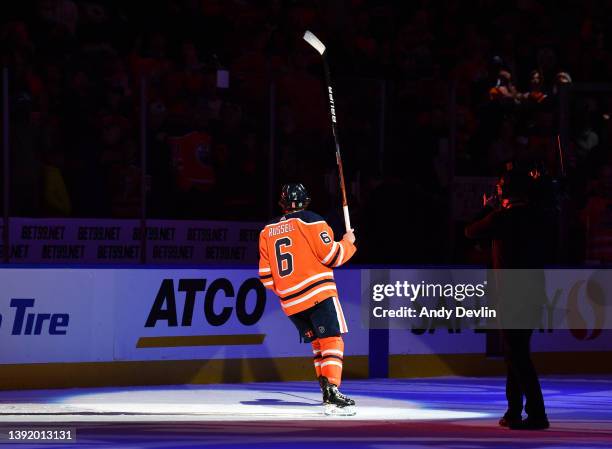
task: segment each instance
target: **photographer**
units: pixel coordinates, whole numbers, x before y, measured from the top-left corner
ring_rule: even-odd
[[[532,180],[528,175],[515,168],[502,175],[498,184],[498,194],[496,198],[488,199],[486,204],[493,209],[482,218],[467,226],[465,230],[465,236],[472,239],[483,238],[492,240],[492,264],[493,270],[490,286],[499,302],[504,352],[507,369],[506,394],[509,408],[499,422],[501,426],[524,430],[544,429],[549,427],[539,380],[530,356],[530,340],[534,329],[537,325],[542,304],[546,297],[542,267],[546,259],[547,246],[545,242],[546,226],[541,212],[529,199]],[[525,411],[529,416],[522,420],[523,396],[526,400]]]

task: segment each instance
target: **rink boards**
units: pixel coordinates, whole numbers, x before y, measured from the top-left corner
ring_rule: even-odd
[[[2,388],[42,387],[104,385],[233,382],[265,380],[297,380],[310,378],[312,369],[309,345],[300,343],[297,332],[280,308],[277,297],[261,286],[255,269],[3,268],[0,272],[2,291],[0,302],[0,356]],[[425,329],[421,331],[392,330],[374,338],[360,320],[360,269],[345,269],[336,271],[336,280],[349,331],[345,336],[345,368],[347,377],[364,378],[369,375],[369,357],[376,353],[376,359],[388,360],[389,375],[397,377],[458,374],[463,375],[497,374],[502,368],[500,360],[484,357],[486,335],[472,330]],[[538,334],[534,340],[534,349],[546,372],[601,372],[606,369],[598,360],[612,350],[610,332],[584,332],[557,331]]]

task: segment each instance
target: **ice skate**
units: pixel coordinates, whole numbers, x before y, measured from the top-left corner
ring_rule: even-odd
[[[322,391],[323,397],[324,411],[325,415],[346,416],[352,416],[356,414],[355,401],[349,398],[340,392],[335,384],[329,383],[326,377],[320,375],[319,381]]]

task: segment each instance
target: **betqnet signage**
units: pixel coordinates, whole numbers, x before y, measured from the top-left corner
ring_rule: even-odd
[[[73,263],[102,264],[139,264],[142,260],[141,246],[142,230],[139,220],[120,219],[10,218],[10,253],[11,263],[69,264]],[[258,236],[263,224],[255,222],[199,221],[172,220],[147,220],[145,260],[150,264],[213,265],[255,265],[258,258]]]

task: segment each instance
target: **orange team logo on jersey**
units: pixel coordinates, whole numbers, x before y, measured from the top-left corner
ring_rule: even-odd
[[[272,290],[279,296],[283,310],[288,316],[301,312],[328,298],[338,296],[332,269],[340,266],[349,260],[357,249],[348,240],[334,241],[333,231],[321,217],[311,212],[301,211],[285,215],[277,222],[268,225],[260,232],[259,247],[260,252],[259,275],[264,286]]]

